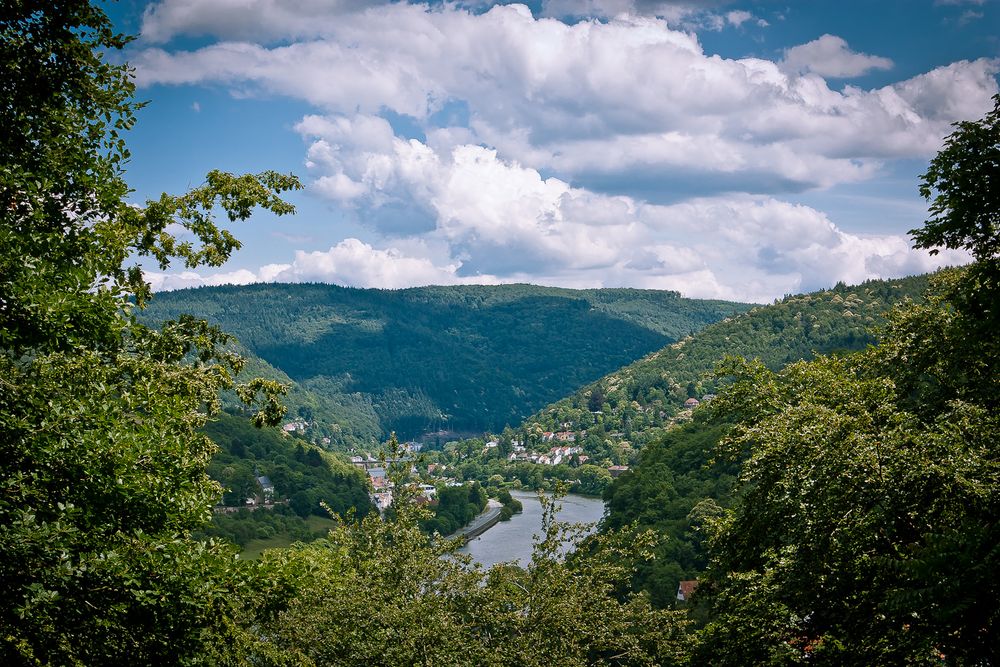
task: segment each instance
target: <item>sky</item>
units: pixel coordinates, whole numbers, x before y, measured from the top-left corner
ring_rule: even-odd
[[[209,170],[293,172],[306,187],[289,197],[299,212],[279,219],[264,213],[230,227],[244,246],[225,266],[212,270],[146,270],[155,290],[211,284],[283,281],[388,288],[441,284],[524,282],[569,287],[634,287],[676,290],[689,297],[764,302],[789,294],[871,279],[910,275],[969,260],[962,252],[945,250],[934,256],[913,249],[907,233],[927,217],[918,182],[955,121],[979,119],[992,107],[1000,72],[1000,0],[755,0],[538,0],[526,4],[369,2],[350,0],[125,0],[105,6],[119,29],[139,36],[126,50],[144,107],[128,140],[132,154],[127,174],[135,202],[200,185]]]

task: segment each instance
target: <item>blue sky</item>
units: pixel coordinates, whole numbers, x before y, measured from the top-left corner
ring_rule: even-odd
[[[519,6],[476,2],[421,4],[304,0],[124,0],[107,7],[120,29],[140,35],[125,55],[135,67],[140,99],[149,100],[129,141],[133,155],[128,174],[137,200],[198,185],[208,170],[295,172],[307,187],[292,197],[299,214],[279,220],[262,215],[233,228],[245,247],[218,271],[147,273],[157,290],[220,282],[307,281],[390,288],[429,284],[527,282],[575,287],[618,286],[676,289],[688,296],[761,301],[834,284],[917,273],[966,259],[953,251],[933,257],[910,249],[906,231],[921,224],[926,208],[917,192],[918,179],[955,120],[980,118],[992,105],[1000,70],[1000,1],[984,0],[754,2],[614,0],[548,0]]]

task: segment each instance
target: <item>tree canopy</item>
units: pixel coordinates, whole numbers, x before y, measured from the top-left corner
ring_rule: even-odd
[[[996,125],[1000,96],[996,108],[981,122],[960,123],[924,177],[924,195],[930,183],[941,189],[924,232],[916,234],[917,244],[966,248],[978,259],[973,265],[936,274],[926,303],[897,307],[879,336],[878,345],[858,354],[795,363],[776,373],[755,362],[732,360],[719,371],[735,380],[710,406],[713,413],[736,424],[719,451],[742,464],[736,505],[714,521],[709,550],[712,559],[699,591],[706,622],[694,658],[714,664],[993,664],[999,659],[1000,589],[997,584],[1000,502],[1000,343],[995,326],[996,282],[983,278],[998,275],[996,203],[987,199],[996,182]]]
[[[262,399],[256,422],[272,422],[282,414],[274,383],[255,381],[233,386],[240,360],[226,350],[227,335],[191,317],[180,317],[155,331],[137,323],[133,311],[150,296],[139,263],[145,257],[164,267],[176,259],[188,266],[221,264],[240,243],[213,220],[218,209],[232,221],[243,220],[259,205],[280,214],[292,211],[277,195],[298,186],[296,178],[269,172],[250,177],[211,172],[203,185],[181,196],[164,195],[139,207],[128,204],[123,170],[129,155],[122,136],[134,123],[133,89],[127,66],[108,63],[101,54],[125,45],[101,10],[84,1],[6,3],[0,23],[0,295],[0,600],[0,661],[9,664],[122,664],[175,662],[203,652],[205,633],[217,631],[233,582],[220,576],[233,556],[228,548],[191,539],[190,531],[203,523],[220,490],[204,473],[215,445],[197,430],[219,406],[219,389],[233,387],[247,400]],[[168,232],[168,225],[181,225],[194,241],[180,241]]]
[[[928,249],[935,255],[940,247],[968,250],[978,261],[995,260],[1000,253],[1000,93],[992,97],[996,107],[978,121],[962,121],[955,124],[956,129],[945,141],[944,147],[931,162],[921,181],[920,194],[930,202],[930,216],[920,228],[911,230],[916,247]]]
[[[398,290],[362,289],[325,284],[262,284],[181,290],[158,295],[141,317],[150,324],[194,311],[238,338],[250,353],[272,367],[274,375],[296,382],[287,399],[293,408],[308,407],[316,418],[311,432],[329,438],[335,448],[368,447],[395,430],[404,440],[441,429],[457,431],[495,430],[520,423],[525,416],[578,387],[716,321],[747,309],[747,304],[682,298],[674,292],[632,289],[573,290],[529,285],[476,285],[420,287]]]

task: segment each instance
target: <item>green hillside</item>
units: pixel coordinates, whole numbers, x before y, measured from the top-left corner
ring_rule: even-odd
[[[152,324],[187,313],[206,318],[235,336],[258,360],[247,370],[294,384],[290,399],[291,413],[318,422],[333,446],[368,443],[392,430],[410,438],[428,429],[485,430],[518,423],[538,408],[609,372],[723,318],[745,311],[750,306],[728,302],[684,299],[674,292],[630,289],[572,290],[525,285],[430,287],[390,291],[319,285],[264,284],[202,288],[157,294],[141,318]]]
[[[732,505],[739,466],[713,456],[716,447],[731,425],[714,417],[711,410],[698,410],[692,420],[667,429],[655,427],[633,433],[637,439],[646,442],[629,472],[614,480],[606,490],[607,512],[602,528],[617,531],[631,525],[654,530],[665,538],[657,548],[657,558],[638,566],[634,585],[648,591],[657,605],[672,606],[679,580],[696,578],[709,562],[703,524]],[[786,299],[708,328],[682,344],[666,349],[602,380],[601,386],[618,388],[607,393],[612,397],[627,396],[634,400],[657,396],[655,389],[665,387],[665,377],[676,378],[672,384],[695,381],[701,389],[713,389],[711,381],[694,379],[708,372],[726,354],[759,359],[775,371],[791,362],[833,352],[856,350],[875,342],[873,327],[884,324],[889,308],[905,299],[920,300],[928,284],[928,275],[899,280],[867,282],[856,287],[845,287]],[[604,417],[609,420],[622,419],[625,411],[617,410]],[[679,401],[688,396],[685,391],[673,396],[674,414]]]
[[[888,309],[905,298],[919,299],[927,285],[927,275],[896,280],[868,281],[857,286],[838,285],[833,289],[787,297],[770,305],[756,307],[741,316],[728,318],[606,376],[542,410],[524,423],[528,433],[537,435],[546,431],[586,431],[592,454],[603,445],[624,446],[626,453],[661,436],[666,428],[686,416],[684,404],[688,398],[702,398],[716,389],[709,375],[726,354],[759,359],[772,369],[819,354],[859,350],[875,341],[871,329],[881,324]]]
[[[223,486],[222,504],[227,508],[216,507],[211,525],[201,532],[206,535],[228,539],[242,547],[269,540],[274,544],[287,544],[294,540],[308,541],[324,535],[330,526],[322,521],[330,517],[323,504],[341,516],[363,517],[374,510],[369,498],[367,478],[362,471],[300,439],[289,436],[274,428],[256,429],[245,419],[222,413],[202,429],[219,447],[208,467],[208,474]],[[257,479],[264,476],[274,485],[269,504],[259,503],[263,491]]]

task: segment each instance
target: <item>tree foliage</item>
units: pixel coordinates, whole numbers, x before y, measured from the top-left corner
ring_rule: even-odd
[[[941,655],[974,664],[995,655],[996,585],[982,573],[995,567],[996,514],[1000,497],[997,416],[983,405],[951,398],[941,411],[924,414],[909,410],[910,394],[900,392],[890,367],[878,364],[885,351],[876,348],[864,354],[802,362],[775,373],[754,364],[739,364],[726,369],[739,379],[712,407],[738,416],[738,424],[723,446],[732,457],[743,460],[739,501],[733,511],[717,522],[711,544],[712,563],[702,593],[709,601],[713,619],[703,634],[704,658],[718,664],[742,664],[747,660],[791,664],[804,660],[826,664],[893,664],[931,662]]]
[[[204,522],[220,488],[204,474],[215,445],[197,431],[218,405],[219,389],[231,387],[247,400],[263,400],[256,422],[273,422],[282,413],[275,385],[262,380],[233,385],[240,360],[227,352],[227,335],[191,317],[179,317],[154,331],[136,322],[133,309],[150,295],[137,260],[147,256],[163,267],[176,257],[187,265],[220,264],[240,244],[213,220],[213,212],[221,208],[231,221],[246,219],[257,205],[281,214],[292,210],[276,195],[299,185],[294,178],[270,172],[248,177],[211,172],[203,185],[182,196],[164,195],[140,208],[127,204],[123,168],[128,158],[122,134],[133,125],[135,108],[127,66],[106,63],[101,54],[125,45],[101,10],[82,1],[6,3],[0,21],[0,48],[3,73],[0,89],[0,444],[0,660],[6,664],[106,664],[183,662],[204,654],[206,635],[220,630],[236,581],[226,576],[231,550],[190,539],[190,531]],[[168,225],[183,226],[195,241],[179,242],[168,231]]]
[[[222,412],[201,430],[219,447],[208,466],[208,475],[223,486],[222,502],[228,509],[213,513],[211,524],[198,531],[198,535],[225,539],[242,547],[257,539],[280,539],[310,541],[325,534],[325,530],[310,526],[309,516],[328,518],[330,512],[359,520],[374,509],[369,497],[368,482],[362,471],[300,439],[290,437],[273,428],[255,429],[245,419]],[[246,501],[261,499],[262,492],[258,476],[266,476],[274,486],[273,504],[246,509]]]
[[[438,488],[433,503],[432,511],[433,515],[421,522],[421,527],[427,532],[432,533],[436,532],[442,535],[449,535],[468,524],[476,517],[485,510],[487,503],[487,495],[478,482],[460,486],[442,486]]]
[[[305,665],[489,665],[518,667],[560,665],[678,665],[684,650],[684,622],[676,612],[654,610],[643,595],[615,596],[615,590],[627,582],[634,552],[648,544],[648,535],[635,542],[604,536],[597,557],[561,559],[566,540],[579,544],[581,533],[554,520],[554,506],[547,506],[543,537],[536,545],[531,563],[525,568],[502,564],[486,571],[468,564],[468,557],[455,553],[458,542],[438,541],[419,529],[419,514],[403,506],[391,523],[371,518],[360,524],[342,524],[324,541],[266,554],[261,566],[269,578],[258,593],[272,604],[256,610],[255,623],[260,624],[269,648]]]
[[[728,429],[728,424],[711,422],[704,411],[699,411],[694,421],[671,429],[659,440],[644,447],[635,466],[617,479],[605,491],[606,513],[600,529],[607,531],[630,530],[653,530],[660,538],[653,549],[656,558],[637,564],[632,587],[648,592],[656,605],[669,608],[674,606],[679,582],[697,578],[708,564],[708,546],[705,539],[705,523],[731,504],[738,466],[729,462],[714,461],[713,450]]]
[[[944,147],[931,162],[921,181],[920,194],[930,202],[930,216],[922,227],[911,230],[916,247],[929,249],[935,255],[940,247],[968,250],[978,261],[995,260],[1000,253],[1000,93],[993,97],[995,108],[978,121],[963,121],[955,124],[955,130],[945,141]]]
[[[921,305],[904,304],[892,313],[877,346],[855,355],[796,363],[775,374],[758,363],[733,360],[722,371],[736,380],[713,404],[714,412],[737,423],[720,450],[743,463],[738,504],[714,523],[710,566],[698,594],[709,621],[701,633],[695,659],[714,664],[994,664],[1000,657],[997,571],[1000,505],[1000,384],[1000,343],[996,337],[997,260],[996,190],[996,109],[981,122],[960,124],[924,177],[924,195],[932,185],[940,190],[924,231],[915,234],[919,246],[965,247],[979,260],[969,267],[941,272],[933,278],[929,298]]]

